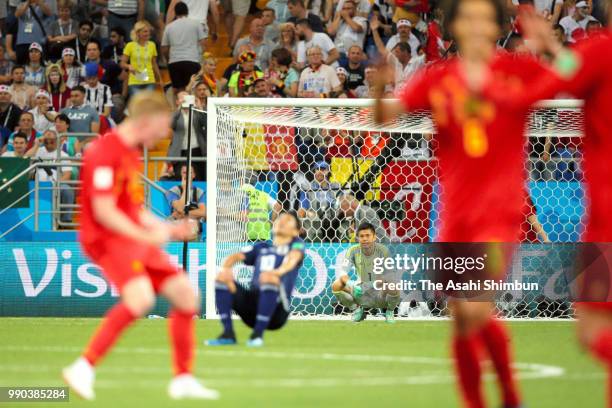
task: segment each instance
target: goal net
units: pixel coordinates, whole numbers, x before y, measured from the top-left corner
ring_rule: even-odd
[[[382,126],[374,122],[371,100],[340,100],[210,98],[208,103],[207,190],[207,273],[206,300],[207,318],[216,316],[214,301],[214,276],[223,259],[248,244],[270,237],[270,221],[278,208],[297,210],[303,223],[302,234],[307,244],[306,257],[295,288],[291,306],[293,316],[327,317],[347,315],[332,294],[331,285],[339,273],[348,248],[355,244],[355,207],[369,208],[379,230],[378,237],[389,245],[401,245],[404,251],[418,253],[437,238],[440,188],[437,177],[437,142],[433,123],[428,112],[416,112],[399,117],[395,122]],[[543,242],[567,243],[578,242],[584,208],[581,183],[581,137],[582,121],[581,102],[573,100],[559,100],[541,103],[530,113],[526,143],[529,201],[525,205],[520,251],[514,258],[510,278],[522,280],[537,279],[542,287],[554,281],[565,261],[559,254],[550,255],[554,247]],[[572,317],[571,304],[565,294],[508,292],[499,296],[497,304],[500,315],[508,317]],[[403,291],[398,315],[418,318],[444,316],[446,312],[445,302],[419,292]],[[249,192],[254,189],[267,193],[268,211],[256,211],[248,205]],[[247,285],[252,271],[244,266],[234,269],[237,280]]]

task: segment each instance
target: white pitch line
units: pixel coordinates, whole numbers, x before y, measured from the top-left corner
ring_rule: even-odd
[[[357,363],[368,362],[378,362],[408,364],[444,365],[450,364],[451,360],[443,358],[383,355],[368,355],[325,353],[299,353],[275,351],[261,351],[221,350],[205,349],[199,351],[206,355],[226,357],[290,359],[299,360],[317,360],[340,361]],[[518,362],[513,365],[520,370],[527,370],[527,372],[520,372],[518,376],[521,379],[537,379],[563,376],[566,372],[562,367],[533,363],[524,363]],[[23,352],[46,352],[69,353],[78,353],[82,352],[82,347],[52,346],[42,346],[38,347],[28,346],[6,346],[0,346],[0,351]],[[168,354],[169,350],[165,348],[153,348],[137,347],[133,348],[117,347],[112,350],[117,353],[160,354]],[[402,377],[402,381],[413,377]]]

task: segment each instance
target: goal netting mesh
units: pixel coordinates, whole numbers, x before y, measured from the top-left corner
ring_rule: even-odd
[[[377,219],[371,221],[383,227],[382,240],[390,245],[399,243],[418,252],[420,247],[435,241],[438,227],[440,188],[438,184],[435,128],[428,112],[416,112],[400,116],[394,123],[383,126],[375,124],[370,100],[323,100],[318,107],[307,100],[267,99],[226,99],[212,98],[208,108],[208,223],[207,248],[208,288],[217,268],[226,256],[255,241],[269,238],[269,227],[262,226],[266,221],[253,215],[247,205],[250,188],[268,193],[269,210],[265,218],[272,219],[276,208],[297,210],[303,222],[303,235],[307,244],[306,259],[298,279],[291,304],[293,316],[327,317],[347,314],[332,295],[330,285],[336,278],[348,248],[355,243],[355,220],[345,201],[355,199],[362,205],[374,209]],[[558,256],[551,260],[546,242],[566,243],[578,241],[582,226],[581,147],[582,112],[578,101],[567,100],[544,103],[531,111],[528,126],[526,170],[529,176],[528,187],[530,202],[525,204],[521,249],[512,266],[514,279],[540,279],[542,286],[555,277],[563,262]],[[510,292],[501,296],[497,304],[500,314],[509,317],[572,317],[571,303],[563,296],[518,294]],[[433,317],[446,315],[446,302],[423,298],[422,294],[405,291],[397,313],[402,317]],[[251,272],[248,267],[239,267],[235,269],[236,280],[248,284]],[[214,310],[213,291],[207,289],[207,310]]]

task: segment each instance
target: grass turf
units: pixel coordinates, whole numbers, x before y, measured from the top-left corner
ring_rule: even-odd
[[[204,403],[210,407],[260,406],[265,407],[370,407],[374,406],[439,407],[459,407],[448,352],[448,321],[399,321],[393,326],[380,321],[367,320],[357,325],[346,321],[291,321],[283,330],[267,333],[264,349],[248,349],[243,345],[220,348],[203,347],[202,340],[218,335],[219,322],[202,320],[197,323],[198,352],[195,372],[207,385],[220,389],[222,400]],[[578,349],[574,336],[574,325],[570,322],[526,322],[510,322],[521,381],[522,392],[528,407],[604,407],[604,370]],[[202,401],[172,402],[166,397],[166,388],[170,375],[170,358],[165,320],[142,320],[128,331],[98,368],[96,385],[97,399],[92,403],[82,401],[72,394],[69,405],[84,405],[92,407],[129,407],[202,406]],[[76,357],[98,324],[99,319],[45,318],[1,318],[0,323],[0,386],[62,386],[59,371]],[[487,396],[490,407],[500,406],[494,377],[489,375],[486,382]],[[236,321],[237,334],[242,345],[248,336],[248,330]],[[19,403],[18,407],[48,405]]]

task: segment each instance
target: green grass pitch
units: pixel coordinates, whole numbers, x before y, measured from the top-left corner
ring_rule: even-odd
[[[170,374],[170,359],[165,319],[141,320],[131,328],[97,370],[96,401],[88,403],[72,395],[69,404],[93,407],[163,407],[168,406],[247,407],[459,407],[448,352],[449,323],[445,321],[399,321],[393,326],[378,320],[367,320],[357,325],[347,321],[291,321],[283,330],[267,333],[264,349],[251,350],[242,345],[222,348],[208,348],[201,345],[204,339],[216,336],[220,330],[218,321],[199,320],[197,324],[198,347],[196,373],[208,385],[220,390],[222,397],[218,402],[172,402],[165,393]],[[546,408],[575,407],[604,407],[605,371],[578,348],[574,334],[574,324],[568,321],[548,322],[509,322],[513,336],[516,359],[521,378],[521,387],[528,407]],[[0,323],[0,386],[61,386],[60,370],[77,356],[100,320],[93,319],[44,318],[1,318]],[[486,381],[487,397],[491,407],[499,406],[495,381],[490,369]],[[236,321],[239,339],[243,344],[248,335],[247,329]],[[18,403],[17,407],[50,405]],[[67,404],[50,404],[59,408]],[[0,403],[0,408],[11,404]]]

